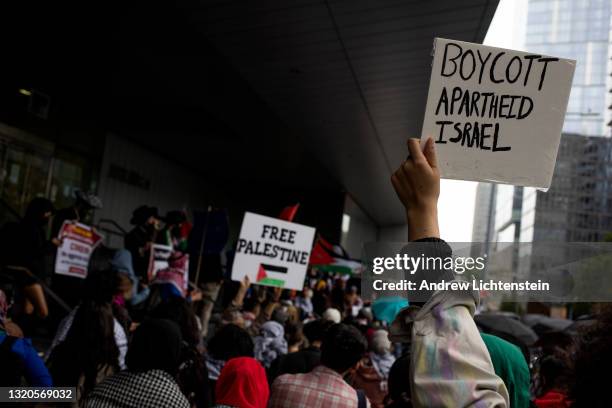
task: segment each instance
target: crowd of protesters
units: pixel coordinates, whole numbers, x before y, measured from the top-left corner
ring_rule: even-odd
[[[0,386],[76,386],[78,405],[89,407],[233,407],[237,408],[376,407],[511,407],[515,408],[600,407],[611,405],[606,386],[608,369],[612,362],[612,314],[603,310],[596,324],[571,340],[551,343],[538,363],[530,365],[519,347],[495,336],[479,332],[473,318],[478,302],[477,294],[465,292],[435,292],[425,302],[374,304],[362,301],[356,278],[309,268],[302,292],[255,285],[245,278],[241,283],[219,278],[196,282],[185,291],[182,272],[189,246],[189,223],[183,211],[172,211],[162,218],[154,207],[143,206],[133,211],[132,230],[126,235],[124,249],[111,249],[100,245],[93,254],[85,280],[44,273],[46,254],[61,243],[57,234],[65,220],[86,222],[88,213],[103,205],[95,195],[79,193],[74,206],[57,212],[45,198],[33,199],[22,221],[5,225],[0,234],[2,277],[0,299]],[[433,255],[447,255],[451,249],[439,236],[436,208],[439,191],[439,177],[432,140],[422,152],[413,138],[409,142],[410,157],[392,176],[393,186],[406,209],[410,240],[429,243]],[[167,267],[151,278],[149,271],[150,252],[155,242],[174,248]],[[73,309],[54,320],[42,287],[47,282]],[[52,329],[53,340],[45,350],[36,350],[30,339],[41,326]],[[46,240],[45,227],[51,224],[53,240]]]

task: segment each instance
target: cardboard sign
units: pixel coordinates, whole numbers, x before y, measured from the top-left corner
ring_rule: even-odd
[[[93,251],[103,239],[102,235],[98,233],[95,229],[87,225],[67,220],[63,224],[58,235],[61,245],[58,247],[55,266],[55,273],[84,279],[87,277],[89,260]]]
[[[232,280],[241,281],[246,274],[252,283],[298,290],[302,289],[312,247],[315,232],[314,228],[252,213],[246,212],[243,221],[237,246],[232,269]]]
[[[450,40],[435,38],[434,56],[426,109],[421,138],[422,145],[429,138],[434,138],[442,178],[497,182],[547,189],[551,183],[576,61]]]
[[[168,268],[168,260],[171,255],[173,251],[173,247],[168,245],[156,244],[151,245],[149,265],[148,276],[148,281],[151,282],[155,277],[158,271],[163,269]]]

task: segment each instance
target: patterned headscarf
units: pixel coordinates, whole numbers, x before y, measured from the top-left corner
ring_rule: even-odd
[[[261,362],[266,368],[270,367],[272,362],[280,355],[287,353],[288,349],[287,343],[284,337],[284,327],[279,323],[275,321],[268,321],[262,325],[260,333],[262,335],[255,337],[255,346],[254,350],[255,358]]]

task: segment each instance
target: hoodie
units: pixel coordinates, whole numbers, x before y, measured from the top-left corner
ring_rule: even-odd
[[[132,295],[130,300],[129,300],[132,305],[136,305],[141,303],[148,297],[150,292],[148,287],[146,287],[139,292],[139,279],[135,274],[133,267],[132,256],[128,250],[122,249],[116,251],[111,262],[112,267],[118,272],[127,275],[132,283]]]
[[[478,297],[476,292],[446,291],[436,291],[422,309],[414,306],[402,310],[391,326],[390,339],[394,342],[409,342],[411,346],[411,394],[414,407],[489,407],[505,408],[510,406],[508,392],[503,382],[495,373],[490,356],[473,319]]]

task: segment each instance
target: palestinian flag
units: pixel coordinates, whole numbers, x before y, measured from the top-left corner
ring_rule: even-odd
[[[267,274],[270,272],[274,274],[286,274],[288,270],[287,267],[283,267],[265,264],[260,264],[259,267],[256,279],[256,283],[271,286],[284,287],[285,281],[281,279],[271,277]]]
[[[290,206],[285,207],[281,212],[278,217],[279,219],[284,220],[290,222],[292,222],[299,208],[300,204],[298,202],[297,204]]]
[[[353,275],[362,273],[363,267],[360,261],[350,259],[346,251],[340,245],[333,245],[319,235],[316,240],[310,256],[310,265],[319,270],[333,273],[337,273]]]

